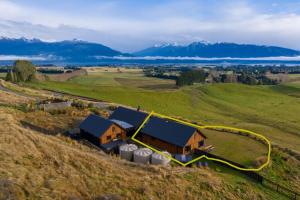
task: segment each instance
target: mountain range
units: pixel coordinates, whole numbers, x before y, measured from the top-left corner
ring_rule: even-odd
[[[296,50],[273,46],[267,46],[247,44],[225,43],[196,42],[186,45],[171,44],[157,45],[131,54],[118,51],[101,44],[83,41],[81,40],[68,40],[56,42],[48,42],[37,39],[31,39],[21,38],[17,39],[13,38],[2,38],[0,40],[0,55],[5,56],[9,55],[22,56],[40,56],[56,58],[66,60],[90,60],[97,59],[97,57],[113,57],[117,56],[126,57],[143,57],[148,56],[171,57],[191,57],[214,58],[248,58],[271,57],[286,56],[288,57],[299,56],[300,52]]]
[[[48,56],[64,59],[78,59],[87,58],[85,59],[93,58],[96,56],[110,56],[108,57],[116,56],[127,55],[115,50],[101,44],[94,43],[78,40],[70,40],[55,42],[47,42],[37,39],[31,39],[21,38],[17,39],[9,38],[0,38],[0,55],[6,55],[29,56],[45,56],[50,57]]]
[[[267,57],[290,56],[288,57],[296,56],[300,55],[300,52],[292,49],[285,48],[273,46],[267,46],[246,44],[226,43],[217,43],[199,42],[195,42],[188,45],[169,44],[163,45],[157,45],[143,50],[135,53],[135,55],[140,56],[152,56],[175,57],[192,57],[215,58],[224,58],[228,57],[235,58],[248,58]]]

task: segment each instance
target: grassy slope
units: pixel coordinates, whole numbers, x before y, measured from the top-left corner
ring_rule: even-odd
[[[141,105],[143,109],[150,111],[153,110],[160,113],[175,116],[180,116],[189,119],[212,125],[225,125],[248,129],[261,133],[282,146],[291,148],[300,151],[300,142],[299,138],[300,126],[299,122],[300,120],[300,100],[295,95],[300,95],[300,89],[296,87],[282,85],[278,86],[249,86],[238,84],[220,84],[188,87],[177,90],[160,91],[148,90],[125,86],[92,85],[80,84],[72,82],[56,83],[58,82],[40,82],[32,85],[41,88],[55,89],[71,93],[134,106]]]
[[[133,166],[123,165],[107,156],[103,157],[96,152],[91,161],[90,157],[86,155],[91,150],[60,136],[46,136],[39,132],[33,132],[23,128],[17,122],[20,118],[35,125],[46,128],[57,133],[64,130],[68,126],[73,127],[73,122],[78,123],[77,114],[67,115],[51,115],[42,112],[24,113],[1,107],[0,112],[0,159],[0,198],[9,192],[13,195],[20,195],[21,199],[25,195],[29,198],[64,198],[77,196],[86,198],[90,198],[109,193],[118,194],[125,197],[138,198],[170,198],[174,197],[178,199],[201,196],[210,199],[218,199],[222,198],[233,199],[280,199],[284,197],[250,181],[238,172],[209,162],[210,171],[199,170],[171,178],[176,180],[174,184],[179,185],[180,191],[167,189],[164,181],[162,188],[154,187],[162,184],[160,180],[153,182],[153,174],[159,173],[151,168],[143,168],[142,177],[150,177],[151,183],[127,177],[140,169]],[[272,165],[262,171],[266,176],[274,181],[294,189],[299,189],[299,162],[289,156],[272,152]],[[136,182],[133,186],[122,185],[122,189],[107,188],[105,184],[116,185],[122,180],[126,182]],[[239,137],[233,138],[231,145],[222,147],[229,153],[235,146],[243,146],[234,144],[235,140],[238,143],[244,139]],[[169,170],[158,170],[165,180],[168,173],[177,174]],[[114,179],[113,173],[120,174],[121,169],[121,175]],[[163,190],[171,191],[166,194],[159,194]],[[111,167],[117,167],[117,171],[111,171]],[[221,180],[217,186],[214,180]],[[33,142],[38,150],[31,147]],[[77,161],[75,166],[70,160]],[[5,97],[4,102],[11,103]],[[86,165],[95,167],[85,168]],[[78,115],[84,114],[81,110]],[[223,138],[211,137],[222,140]],[[70,180],[75,180],[71,185]],[[180,167],[180,171],[186,171]],[[98,175],[102,173],[106,175]]]
[[[56,89],[74,94],[78,94],[133,106],[141,105],[147,111],[153,110],[167,115],[178,116],[212,125],[226,125],[235,127],[244,128],[261,133],[268,137],[271,141],[277,143],[282,146],[294,149],[299,151],[300,145],[299,135],[300,129],[300,114],[299,98],[300,90],[300,86],[296,83],[286,85],[270,86],[251,86],[236,84],[227,84],[201,85],[190,87],[186,87],[179,90],[148,90],[142,89],[129,85],[105,85],[101,84],[91,85],[67,82],[63,83],[46,82],[32,84],[32,86],[51,89]],[[294,188],[298,185],[300,174],[297,165],[293,159],[289,159],[285,156],[278,158],[277,153],[272,153],[272,165],[262,172],[269,178],[278,183]],[[252,153],[251,148],[246,148],[242,145],[235,145],[233,139],[227,149],[223,144],[228,137],[219,138],[212,134],[208,136],[213,143],[223,149],[215,149],[215,151],[221,150],[224,156],[228,155],[236,161],[247,156],[241,153],[237,154],[236,159],[231,153],[234,148],[233,152],[238,152]],[[243,164],[250,162],[246,160],[242,160]],[[89,79],[88,75],[83,79]]]
[[[258,185],[233,171],[225,168],[218,168],[218,172],[212,169],[216,168],[212,164],[210,169],[168,168],[149,166],[141,166],[126,162],[104,154],[62,136],[48,135],[22,127],[19,121],[27,117],[27,114],[12,109],[0,108],[0,199],[53,199],[95,199],[96,197],[112,195],[126,199],[239,199],[284,199],[284,197]],[[40,124],[43,119],[46,125],[50,115],[45,118],[39,114]]]

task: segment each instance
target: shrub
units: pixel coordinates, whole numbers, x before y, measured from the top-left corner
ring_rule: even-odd
[[[82,110],[86,107],[84,103],[82,101],[78,100],[74,100],[71,105],[74,107],[78,108],[78,109]]]
[[[13,68],[12,69],[9,73],[7,73],[6,79],[7,81],[16,82],[23,82],[36,80],[35,73],[36,73],[36,69],[34,65],[29,61],[23,60],[17,60],[14,64]]]

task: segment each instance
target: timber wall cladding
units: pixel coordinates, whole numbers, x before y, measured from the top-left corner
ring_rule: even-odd
[[[110,126],[108,130],[106,130],[106,132],[99,138],[100,142],[100,144],[103,144],[108,143],[112,140],[117,138],[118,136],[119,135],[120,135],[120,139],[124,139],[126,138],[126,134],[125,130],[114,124]]]
[[[147,135],[145,134],[141,134],[139,137],[140,140],[145,143],[155,148],[157,148],[160,150],[165,150],[171,153],[178,154],[190,153],[188,151],[184,151],[186,150],[182,147],[179,147],[175,145]],[[199,142],[203,140],[204,139],[200,133],[196,132],[195,132],[191,138],[188,141],[186,145],[186,146],[190,146],[192,150],[199,147]]]
[[[183,148],[177,146],[160,140],[144,134],[140,136],[140,140],[149,145],[159,149],[161,150],[165,150],[171,153],[178,153],[182,154],[183,152]]]

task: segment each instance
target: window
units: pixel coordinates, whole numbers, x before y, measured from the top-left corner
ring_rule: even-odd
[[[191,150],[191,146],[189,145],[187,146],[185,146],[185,152],[190,152]]]
[[[107,136],[107,139],[108,141],[111,140],[111,136],[109,136],[111,135]]]
[[[115,136],[119,139],[121,138],[121,133],[119,133]]]
[[[112,127],[112,132],[115,132],[115,127]]]
[[[204,140],[202,140],[198,143],[198,147],[200,147],[204,146]]]

